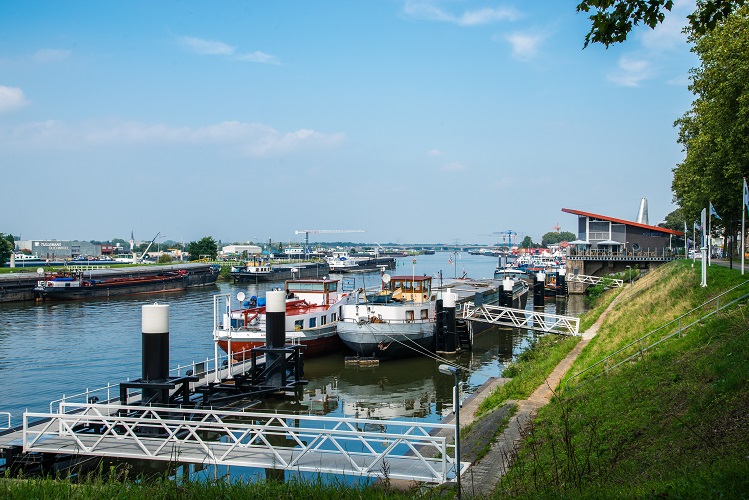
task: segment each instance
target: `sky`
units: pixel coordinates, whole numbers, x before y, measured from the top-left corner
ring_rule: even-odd
[[[343,241],[389,243],[493,244],[503,239],[498,233],[509,231],[538,240],[559,225],[562,231],[576,232],[577,217],[560,211],[564,207],[635,221],[641,198],[648,199],[650,224],[656,224],[672,211],[671,171],[684,157],[673,123],[690,108],[689,70],[699,65],[681,31],[695,3],[681,1],[658,29],[637,28],[622,46],[582,46],[591,21],[574,11],[578,1],[405,0],[237,1],[7,1],[0,3],[0,231],[29,239],[128,240],[132,230],[137,240],[166,239],[189,242],[208,236],[224,242],[266,241],[303,242],[303,231],[365,231],[360,233],[310,232],[309,242]]]

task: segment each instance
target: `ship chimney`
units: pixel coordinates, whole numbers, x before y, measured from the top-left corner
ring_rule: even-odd
[[[649,225],[648,218],[648,210],[647,199],[643,197],[641,201],[637,217],[636,222],[642,224]]]

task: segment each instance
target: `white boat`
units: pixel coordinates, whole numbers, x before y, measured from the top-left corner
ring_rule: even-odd
[[[326,260],[330,268],[330,272],[335,273],[349,272],[357,269],[359,265],[355,258],[350,256],[347,251],[334,251],[332,256],[326,257]]]
[[[435,309],[436,298],[432,293],[432,278],[427,276],[393,276],[383,275],[383,288],[380,292],[368,293],[361,289],[354,294],[342,305],[338,327],[338,334],[344,344],[360,356],[384,358],[401,357],[434,351],[435,341],[434,333],[436,320]]]
[[[338,290],[339,280],[325,278],[317,279],[312,278],[286,281],[285,285],[287,293],[286,308],[286,344],[300,344],[306,347],[302,351],[306,358],[328,354],[344,348],[337,334],[337,324],[340,313],[340,307],[347,296]],[[264,298],[251,297],[247,302],[242,292],[238,299],[246,304],[244,308],[232,310],[230,294],[214,295],[214,340],[223,351],[231,353],[235,360],[250,359],[250,349],[266,345],[266,314]]]

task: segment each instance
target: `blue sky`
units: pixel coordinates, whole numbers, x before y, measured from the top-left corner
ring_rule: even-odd
[[[581,48],[590,22],[575,11],[576,1],[405,0],[276,2],[131,1],[127,2],[8,1],[0,3],[0,157],[3,207],[0,230],[27,239],[109,239],[117,237],[150,240],[159,230],[167,239],[190,241],[209,235],[224,241],[304,241],[295,229],[362,229],[365,234],[311,234],[311,241],[489,243],[501,240],[493,232],[512,230],[537,240],[559,222],[563,230],[575,231],[576,217],[560,212],[565,207],[634,220],[642,197],[648,198],[651,224],[672,211],[671,170],[683,157],[672,122],[689,109],[688,70],[699,65],[681,33],[694,2],[678,2],[665,24],[655,30],[637,29],[623,46]]]

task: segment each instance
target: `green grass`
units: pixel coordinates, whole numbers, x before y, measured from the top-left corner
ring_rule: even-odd
[[[745,306],[740,306],[720,314],[647,352],[643,360],[625,364],[604,377],[561,393],[540,411],[528,437],[520,448],[517,460],[498,490],[497,495],[525,498],[603,498],[607,497],[746,498],[749,491],[749,361],[749,322]],[[699,286],[699,273],[683,263],[674,263],[659,269],[660,274],[638,298],[618,303],[597,334],[598,348],[591,342],[596,355],[633,337],[743,280],[735,271],[711,267],[707,290]],[[576,368],[585,364],[584,358]]]

